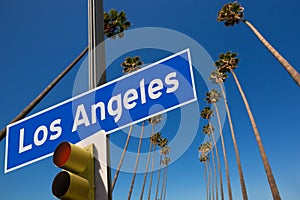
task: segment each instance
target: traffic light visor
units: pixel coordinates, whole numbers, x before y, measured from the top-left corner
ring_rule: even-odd
[[[57,147],[54,152],[53,157],[53,163],[58,167],[72,172],[78,174],[82,173],[86,168],[89,164],[92,159],[92,157],[91,153],[87,150],[79,147],[75,145],[68,142],[61,142]]]
[[[71,144],[67,142],[64,142],[60,144],[59,145],[56,149],[54,153],[53,160],[54,164],[58,167],[63,167],[68,160],[70,156],[71,150]]]
[[[61,171],[63,172],[58,173],[54,179],[52,185],[52,192],[54,196],[60,199],[67,200],[67,199],[78,200],[86,200],[89,192],[89,181],[81,177],[66,171]]]

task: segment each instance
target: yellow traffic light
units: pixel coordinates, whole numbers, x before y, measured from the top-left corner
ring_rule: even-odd
[[[94,176],[94,164],[93,149],[93,145],[90,145],[84,149],[77,146],[68,142],[63,142],[58,145],[53,155],[53,163],[58,167],[64,169],[64,170],[58,173],[54,179],[52,185],[52,192],[54,196],[60,199],[67,200],[94,200],[95,183]]]

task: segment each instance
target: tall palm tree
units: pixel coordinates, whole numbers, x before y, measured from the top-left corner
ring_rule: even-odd
[[[208,167],[208,179],[209,195],[209,199],[215,200],[214,199],[214,192],[213,187],[214,189],[213,185],[212,176],[212,169],[211,162],[209,162],[207,163]]]
[[[238,169],[240,181],[240,183],[242,191],[243,199],[248,199],[248,197],[245,182],[242,169],[241,161],[240,157],[234,129],[231,117],[230,110],[228,104],[227,98],[222,84],[226,79],[228,77],[227,74],[219,70],[220,71],[213,71],[211,74],[209,79],[213,80],[214,83],[218,83],[221,89],[224,100],[229,124],[235,152]],[[218,64],[216,63],[215,63],[216,65]]]
[[[221,199],[224,200],[224,193],[223,189],[222,176],[220,160],[215,138],[213,133],[212,136],[215,148],[217,161],[219,174],[220,187],[221,195]],[[212,89],[212,90],[206,93],[206,97],[205,100],[210,104],[214,104],[215,109],[216,107],[216,102],[218,102],[221,96],[220,95],[216,89]]]
[[[124,66],[126,66],[126,70],[122,70],[124,71],[122,72],[126,74],[136,70],[141,69],[138,67],[144,63],[140,60],[140,57],[137,57],[137,56],[133,58],[129,57],[127,57],[121,64],[122,68]],[[133,125],[130,125],[130,127],[125,144],[123,150],[118,166],[112,183],[111,191],[113,191],[117,180],[119,175],[120,170],[122,166],[124,158],[125,158],[126,151],[128,147],[131,136],[132,131],[133,127]],[[128,62],[129,59],[131,62]],[[128,64],[130,63],[130,65]]]
[[[131,24],[127,19],[125,12],[121,11],[120,12],[116,11],[118,10],[112,9],[108,12],[104,12],[104,34],[108,37],[110,37],[115,38],[116,36],[121,37],[125,36],[123,32],[128,29],[131,25]]]
[[[164,180],[165,180],[163,187],[163,195],[161,193],[161,196],[160,200],[163,200],[161,199],[165,200],[166,198],[166,194],[167,180],[168,168],[169,164],[171,161],[170,157],[167,157],[167,156],[162,160],[162,164],[165,166],[164,170],[165,168],[164,178],[165,176]],[[162,197],[163,196],[163,199]]]
[[[152,167],[150,175],[150,180],[148,194],[148,200],[150,200],[151,194],[152,185],[153,175],[155,159],[156,149],[158,143],[161,137],[161,133],[159,132],[155,133],[155,134],[150,136],[150,140],[153,146],[154,146],[154,150],[152,158]]]
[[[144,199],[143,198],[144,191],[146,183],[148,171],[149,166],[150,162],[150,158],[153,146],[151,141],[151,137],[150,139],[150,142],[148,154],[147,159],[146,167],[145,171],[144,176],[142,187],[141,193],[140,196],[140,200]],[[162,119],[162,115],[160,114],[155,116],[154,116],[148,119],[148,121],[151,125],[152,127],[152,131],[151,135],[154,135],[154,128],[156,124],[160,123]]]
[[[148,171],[149,166],[150,162],[150,157],[152,150],[153,146],[151,142],[151,139],[150,141],[149,149],[148,153],[146,167],[145,171],[144,176],[142,187],[141,193],[140,196],[140,200],[144,199],[143,198],[144,191],[146,183]]]
[[[211,151],[212,162],[213,168],[213,175],[214,177],[212,183],[212,199],[214,199],[214,185],[215,183],[216,193],[216,199],[218,199],[218,191],[217,176],[215,160],[214,156],[213,147],[212,143],[211,142],[207,142],[203,144],[207,147],[208,153]],[[208,124],[204,126],[203,127],[202,132],[206,135],[208,135],[209,136],[211,141],[212,141],[212,137],[211,136],[213,135],[214,129],[212,125],[213,124]],[[201,145],[200,149],[202,147]],[[215,143],[214,141],[213,143]],[[209,145],[206,145],[207,144]]]
[[[86,47],[58,76],[28,105],[8,124],[10,124],[22,119],[28,115],[39,103],[57,84],[81,59],[88,51],[88,47]],[[110,37],[116,34],[117,34],[122,37],[124,34],[123,32],[129,28],[131,24],[127,19],[125,13],[121,11],[119,14],[115,14],[119,12],[115,10],[111,12],[113,13],[104,13],[104,32],[107,37]],[[0,132],[0,141],[5,138],[6,134],[6,127],[4,127]],[[117,15],[121,17],[112,17]],[[118,22],[113,22],[116,21]],[[108,28],[111,27],[113,28]]]
[[[212,147],[212,146],[211,142],[205,142],[198,147],[198,151],[202,153],[201,154],[200,159],[199,157],[200,162],[204,162],[205,163],[204,174],[204,178],[206,182],[206,199],[210,199],[211,195],[210,191],[212,190],[210,189],[214,186],[210,187],[211,177],[211,166],[209,169],[208,166],[209,162],[206,161],[209,161],[208,153],[211,151]],[[208,179],[205,178],[207,173],[208,173]],[[212,198],[213,199],[214,199],[213,195]],[[212,192],[213,194],[213,189]]]
[[[205,107],[203,111],[202,109],[201,116],[201,117],[207,120],[208,120],[209,124],[208,123],[205,127],[204,125],[202,132],[207,135],[209,135],[210,139],[212,140],[215,147],[216,154],[218,155],[218,152],[216,144],[215,146],[216,142],[214,136],[214,129],[211,123],[210,124],[210,120],[213,115],[213,110],[210,109],[210,107]],[[213,166],[214,172],[214,180],[216,188],[216,199],[218,200],[218,189],[217,176],[215,160],[213,150],[211,153]],[[212,187],[213,192],[213,200],[214,198],[214,187]],[[217,157],[218,163],[219,161],[219,157]],[[218,170],[220,169],[219,167]]]
[[[166,172],[168,163],[169,163],[170,158],[166,156],[170,153],[170,147],[167,145],[163,147],[160,152],[160,153],[165,156],[164,157],[161,161],[162,166],[163,164],[163,173],[162,184],[161,191],[160,200],[162,200],[165,186],[167,177],[165,176],[167,176]]]
[[[162,155],[164,154],[161,154],[160,157],[160,169],[158,171],[158,176],[157,180],[158,179],[156,187],[155,200],[157,199],[158,195],[159,186],[160,182],[161,169],[162,159]],[[157,145],[162,148],[166,147],[166,146],[168,142],[169,141],[165,138],[161,137],[161,139],[160,137]]]
[[[232,193],[231,192],[231,186],[230,182],[229,169],[227,160],[227,156],[226,151],[224,139],[222,129],[221,120],[220,122],[220,117],[217,105],[216,103],[220,101],[221,95],[216,89],[214,89],[207,93],[207,96],[205,100],[210,104],[213,104],[217,117],[219,127],[219,131],[221,140],[222,147],[224,159],[225,169],[226,173],[226,177],[228,188],[228,194]],[[224,195],[223,188],[221,171],[220,169],[220,178],[221,196],[222,200],[224,199]],[[229,196],[231,196],[230,194]]]
[[[205,153],[201,153],[200,158],[199,157],[200,162],[204,163],[204,180],[206,183],[206,199],[209,200],[209,181],[207,176],[208,170],[208,164],[207,164],[209,159],[208,155]],[[199,151],[204,152],[206,152],[207,147],[205,147],[205,143],[203,144],[199,147]]]
[[[241,21],[247,25],[254,33],[262,43],[272,54],[286,70],[297,84],[299,87],[300,85],[300,75],[284,57],[266,40],[260,33],[249,21],[244,19],[244,8],[239,4],[235,1],[224,5],[220,11],[218,12],[218,16],[217,20],[220,21],[224,21],[225,26],[233,26]]]
[[[239,60],[237,57],[236,59],[237,53],[233,53],[229,51],[227,53],[223,53],[219,55],[219,60],[216,61],[215,64],[218,68],[221,73],[226,73],[228,72],[232,74],[236,83],[243,100],[249,117],[258,146],[263,163],[266,173],[271,191],[274,199],[277,200],[281,199],[277,185],[275,179],[273,175],[272,170],[267,157],[257,126],[253,115],[246,97],[241,86],[235,73],[234,70],[237,66]]]
[[[139,159],[141,147],[142,146],[142,142],[144,131],[144,129],[145,121],[142,122],[142,127],[140,136],[139,141],[137,155],[135,165],[135,166],[132,179],[130,188],[128,196],[128,200],[132,199],[131,198],[132,193],[135,181],[136,173],[138,166]]]

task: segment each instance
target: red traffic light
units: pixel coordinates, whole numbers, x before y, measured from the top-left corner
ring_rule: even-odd
[[[87,167],[92,159],[93,155],[88,151],[68,142],[63,142],[59,144],[54,152],[53,157],[53,163],[58,167],[72,172],[78,174],[83,172]]]
[[[81,148],[75,145],[68,142],[63,142],[58,145],[54,152],[53,157],[53,162],[56,166],[65,170],[58,173],[54,179],[52,185],[52,192],[54,196],[60,199],[67,200],[94,200],[95,184],[94,169],[93,146],[94,145],[90,145],[84,148]]]
[[[54,153],[53,160],[54,164],[58,167],[61,167],[65,165],[65,164],[68,160],[70,156],[71,151],[71,147],[70,143],[66,142],[63,142],[57,147]]]

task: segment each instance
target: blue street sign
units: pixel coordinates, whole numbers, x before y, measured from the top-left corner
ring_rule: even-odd
[[[12,124],[7,127],[5,166],[5,172],[8,172],[42,159],[52,155],[57,145],[63,141],[68,141],[72,143],[76,143],[102,130],[108,134],[137,122],[142,121],[158,114],[166,112],[197,100],[193,76],[192,67],[189,48],[178,53],[143,68],[137,71],[121,77],[113,81],[68,100],[51,107]]]

